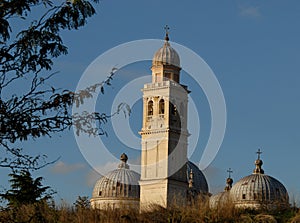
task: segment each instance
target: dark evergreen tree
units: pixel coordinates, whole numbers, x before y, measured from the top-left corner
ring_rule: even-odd
[[[90,208],[90,202],[87,196],[78,196],[77,200],[75,201],[74,205],[77,211],[78,210],[82,209],[86,209]]]
[[[49,186],[42,186],[42,177],[38,177],[34,179],[29,171],[25,170],[22,170],[18,173],[13,173],[9,175],[11,177],[10,181],[10,185],[11,189],[10,189],[5,193],[0,195],[4,199],[8,202],[8,207],[18,207],[22,205],[34,204],[40,201],[46,201],[50,199],[54,192],[50,188]]]

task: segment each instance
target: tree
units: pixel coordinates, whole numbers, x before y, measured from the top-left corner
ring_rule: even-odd
[[[77,211],[83,209],[89,209],[90,207],[90,202],[87,196],[78,196],[78,197],[74,204],[75,208]]]
[[[10,174],[11,179],[10,180],[11,185],[11,189],[7,191],[3,194],[0,194],[1,197],[8,201],[8,207],[18,207],[22,205],[34,204],[40,201],[46,201],[51,198],[54,192],[49,190],[50,186],[42,186],[42,176],[35,179],[32,178],[31,173],[27,170],[21,170],[20,173],[14,173]]]
[[[8,167],[14,169],[37,169],[49,164],[44,160],[45,156],[32,156],[24,152],[23,148],[17,147],[15,142],[21,142],[25,140],[38,138],[42,136],[50,136],[55,133],[70,128],[73,124],[78,129],[78,133],[83,132],[90,134],[103,134],[103,128],[92,129],[90,123],[93,119],[98,121],[99,126],[105,122],[109,116],[100,113],[71,115],[70,107],[74,102],[79,106],[85,98],[92,97],[92,93],[99,87],[103,93],[103,86],[110,83],[116,69],[112,70],[105,81],[78,92],[74,92],[67,90],[59,90],[54,87],[44,84],[56,73],[49,73],[52,67],[54,58],[67,54],[67,48],[64,44],[60,35],[62,30],[78,29],[86,24],[88,18],[96,13],[91,3],[98,3],[99,0],[69,0],[57,1],[45,0],[1,0],[0,5],[0,150],[0,167]],[[23,21],[31,21],[29,26],[20,31],[15,30],[13,24]],[[32,19],[33,10],[44,13],[38,18]],[[12,91],[21,82],[22,90]]]

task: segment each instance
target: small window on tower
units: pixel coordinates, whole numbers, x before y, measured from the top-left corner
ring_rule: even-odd
[[[246,194],[242,194],[242,199],[246,199]]]
[[[167,72],[165,72],[164,75],[164,81],[167,81],[171,79],[171,73]]]
[[[147,111],[148,115],[148,116],[152,116],[153,114],[153,101],[152,100],[148,102],[148,113]]]
[[[159,102],[159,114],[164,114],[164,101],[162,98]]]
[[[99,191],[99,196],[102,196],[102,191]]]
[[[178,74],[174,74],[174,81],[178,83],[179,83],[179,75]]]

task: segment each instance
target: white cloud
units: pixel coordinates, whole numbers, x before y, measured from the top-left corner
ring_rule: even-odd
[[[260,18],[261,16],[260,8],[256,6],[239,6],[239,15],[245,17],[256,18]]]
[[[81,163],[72,164],[68,164],[61,161],[59,161],[49,170],[53,173],[58,174],[67,174],[71,172],[77,171],[77,170],[85,168],[85,165]]]

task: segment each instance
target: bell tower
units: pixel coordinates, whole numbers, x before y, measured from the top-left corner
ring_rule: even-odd
[[[188,188],[187,173],[187,140],[188,136],[187,123],[188,90],[186,86],[180,84],[180,61],[178,53],[171,47],[169,42],[168,27],[166,27],[166,33],[164,45],[154,55],[151,68],[152,74],[152,82],[144,85],[143,91],[143,117],[142,128],[140,132],[142,140],[141,165],[140,196],[140,206],[141,210],[147,209],[152,204],[158,204],[164,207],[168,206],[173,202],[185,202]]]

